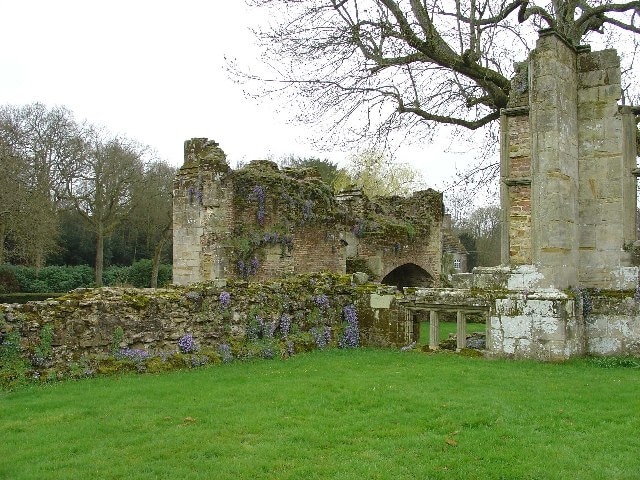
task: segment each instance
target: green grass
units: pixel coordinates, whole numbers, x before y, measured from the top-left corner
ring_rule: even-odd
[[[333,350],[297,356],[293,359],[230,364],[160,375],[131,375],[53,384],[0,393],[0,479],[13,479],[380,479],[640,479],[640,370],[627,368],[599,368],[585,360],[561,364],[488,360],[452,355],[362,349],[349,351]]]
[[[450,334],[456,334],[457,328],[456,322],[446,321],[439,321],[439,340],[441,341],[447,339]],[[429,325],[429,321],[425,322],[420,322],[420,328],[419,345],[428,345],[430,336]],[[483,332],[487,329],[485,323],[475,323],[467,322],[466,329],[467,334],[478,332]]]

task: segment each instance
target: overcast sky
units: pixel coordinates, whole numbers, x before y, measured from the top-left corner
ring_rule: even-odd
[[[292,154],[303,156],[315,155],[342,163],[351,152],[316,152],[306,140],[310,132],[299,126],[288,124],[287,106],[264,102],[259,104],[246,99],[241,88],[233,82],[225,71],[225,55],[249,64],[258,56],[248,25],[267,20],[246,7],[243,0],[184,0],[180,1],[112,0],[108,1],[74,0],[0,0],[2,23],[0,30],[0,104],[25,104],[39,101],[49,106],[62,105],[74,112],[77,119],[106,127],[112,134],[122,134],[154,147],[162,158],[177,166],[182,164],[184,140],[193,137],[206,137],[216,140],[227,154],[231,164],[241,161]],[[469,160],[470,155],[445,153],[449,141],[444,137],[441,145],[426,145],[399,150],[397,159],[420,168],[429,186],[438,187]]]

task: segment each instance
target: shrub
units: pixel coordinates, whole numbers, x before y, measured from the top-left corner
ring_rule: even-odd
[[[152,260],[144,259],[132,264],[129,268],[127,278],[129,284],[135,287],[142,288],[146,288],[150,287],[151,275],[153,264]],[[163,264],[159,266],[157,286],[161,287],[170,284],[172,279],[172,265]]]
[[[9,265],[0,265],[0,294],[5,293],[15,293],[20,292],[20,285],[17,277],[15,273],[13,268]]]
[[[70,266],[50,266],[39,269],[40,270],[30,267],[5,265],[0,268],[0,294],[4,284],[6,289],[5,293],[21,292],[34,293],[67,292],[76,288],[93,286],[94,276],[92,268],[86,265]],[[6,287],[8,283],[9,288]]]
[[[92,286],[94,281],[94,273],[92,268],[87,265],[80,265],[76,266],[50,266],[42,268],[37,274],[38,282],[37,280],[38,290],[33,291],[46,292],[66,292],[78,288]]]
[[[111,265],[103,271],[103,284],[109,286],[123,286],[128,284],[128,277],[129,267],[115,265]]]
[[[107,268],[103,274],[103,283],[110,286],[127,285],[139,288],[149,288],[151,283],[151,274],[153,266],[152,260],[144,259],[133,263],[130,267],[122,266],[111,266]],[[167,264],[161,264],[158,273],[158,286],[160,287],[169,285],[172,280],[172,266]]]

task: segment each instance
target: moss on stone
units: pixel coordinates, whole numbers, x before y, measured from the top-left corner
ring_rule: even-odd
[[[127,304],[132,306],[138,310],[142,310],[147,308],[150,302],[151,298],[150,296],[143,293],[133,292],[127,292],[122,295],[122,301]]]

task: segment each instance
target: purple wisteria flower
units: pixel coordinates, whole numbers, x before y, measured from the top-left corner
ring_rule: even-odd
[[[220,353],[222,357],[222,361],[225,363],[229,363],[233,360],[233,356],[231,348],[228,344],[224,343],[219,345],[218,350]]]
[[[229,307],[230,305],[231,299],[231,295],[228,291],[224,291],[220,293],[219,298],[219,303],[221,308],[225,309]]]
[[[352,232],[357,238],[361,238],[364,235],[365,231],[365,227],[364,222],[360,221],[353,226]]]
[[[350,304],[343,308],[343,316],[346,323],[347,324],[344,331],[343,337],[339,342],[339,346],[342,348],[353,348],[359,346],[359,331],[357,313],[354,305]]]
[[[302,215],[303,221],[307,221],[313,218],[313,210],[314,202],[311,200],[306,200],[303,206],[303,211]]]
[[[253,258],[250,263],[249,270],[249,275],[255,275],[257,272],[260,265],[260,263],[257,257],[253,257]]]
[[[135,362],[142,362],[150,357],[150,353],[144,350],[140,349],[132,349],[127,348],[117,351],[116,358],[129,360]]]
[[[245,279],[249,277],[257,274],[260,265],[260,261],[257,257],[253,257],[247,265],[242,259],[237,262],[237,270],[240,275]]]
[[[259,185],[255,185],[253,188],[251,193],[249,197],[250,200],[256,200],[259,202],[264,202],[265,198],[265,191],[263,187]]]
[[[192,334],[188,333],[181,337],[178,341],[178,347],[181,353],[186,354],[196,352],[197,348],[194,340]]]
[[[264,220],[265,216],[265,189],[259,185],[255,185],[252,190],[251,194],[249,196],[249,200],[256,200],[258,203],[257,219],[259,224],[263,225]]]
[[[329,299],[326,294],[322,294],[315,297],[315,302],[317,306],[324,310],[328,309],[330,307],[330,303]]]
[[[314,327],[309,331],[313,337],[317,347],[322,350],[328,345],[331,339],[331,331],[330,327],[324,326],[326,327]]]
[[[280,318],[280,329],[282,336],[286,338],[289,335],[291,327],[291,318],[288,314],[284,313],[283,313]]]
[[[273,338],[275,331],[277,326],[275,321],[271,321],[273,322],[264,322],[262,326],[263,338]]]
[[[272,232],[268,232],[264,234],[263,239],[264,244],[275,245],[279,242],[279,237],[278,233]]]

